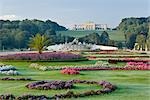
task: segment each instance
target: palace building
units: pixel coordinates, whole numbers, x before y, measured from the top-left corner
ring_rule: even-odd
[[[87,22],[83,24],[77,24],[79,25],[76,24],[74,25],[73,30],[107,30],[108,28],[107,24],[96,24],[93,22]]]

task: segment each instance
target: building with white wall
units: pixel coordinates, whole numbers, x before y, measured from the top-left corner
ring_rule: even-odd
[[[73,28],[73,30],[107,30],[108,28],[107,24],[96,24],[93,22],[85,22],[87,23],[79,24],[75,24]]]

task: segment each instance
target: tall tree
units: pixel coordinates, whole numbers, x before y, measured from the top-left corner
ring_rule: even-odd
[[[101,43],[101,44],[106,45],[108,45],[109,40],[109,36],[107,32],[105,31],[103,31],[100,37]]]
[[[128,49],[133,49],[134,47],[135,41],[136,43],[136,38],[137,34],[131,33],[127,33],[126,36],[128,37],[126,43],[126,45]]]
[[[145,50],[146,40],[145,36],[142,34],[138,34],[136,38],[136,42],[138,43],[139,47],[139,49],[142,48],[142,50]]]
[[[38,33],[39,34],[37,34],[30,39],[29,46],[34,49],[38,50],[38,53],[41,54],[44,49],[45,45],[46,47],[50,41],[49,40],[47,37],[48,36],[42,35]]]
[[[81,42],[92,43],[96,44],[100,44],[100,37],[98,33],[93,33],[91,34],[90,34],[84,37],[79,38],[80,43]]]

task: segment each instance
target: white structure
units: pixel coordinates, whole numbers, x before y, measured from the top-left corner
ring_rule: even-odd
[[[107,28],[107,24],[96,24],[93,22],[85,22],[87,23],[77,25],[77,24],[74,25],[73,30],[107,30],[108,26]]]
[[[78,51],[91,50],[91,51],[96,50],[118,50],[118,48],[116,47],[109,46],[105,46],[93,44],[82,43],[77,40],[79,39],[74,39],[73,41],[69,43],[61,44],[57,45],[56,43],[56,45],[48,46],[47,49],[51,51]]]

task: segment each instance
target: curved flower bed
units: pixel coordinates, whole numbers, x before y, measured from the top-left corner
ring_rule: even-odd
[[[80,72],[76,70],[68,68],[65,69],[61,70],[62,75],[63,74],[74,75],[80,74]]]
[[[70,53],[64,52],[46,52],[41,54],[35,53],[24,53],[14,54],[10,55],[0,56],[0,60],[5,61],[13,60],[14,61],[65,61],[80,60],[85,60],[85,58],[84,58],[80,55]]]
[[[17,70],[16,72],[16,68],[14,66],[10,65],[1,65],[0,68],[0,74],[9,75],[19,75],[20,74]]]
[[[38,81],[40,82],[35,82],[27,84],[26,87],[30,89],[36,89],[43,90],[56,89],[71,89],[73,87],[73,83],[72,82],[62,81]]]
[[[116,90],[117,88],[117,87],[109,82],[104,81],[96,82],[98,81],[94,81],[78,80],[73,80],[69,81],[66,82],[70,82],[72,84],[78,83],[87,84],[95,84],[103,87],[102,89],[98,90],[92,90],[86,91],[82,93],[75,93],[72,91],[68,91],[67,93],[61,94],[57,94],[53,96],[49,97],[48,97],[44,95],[35,96],[35,95],[28,94],[17,97],[16,97],[13,95],[12,94],[0,95],[0,100],[17,100],[15,99],[20,100],[30,100],[28,99],[33,100],[33,99],[36,100],[54,100],[58,99],[73,98],[84,97],[88,96],[97,95],[103,94],[110,93]]]

